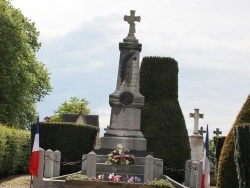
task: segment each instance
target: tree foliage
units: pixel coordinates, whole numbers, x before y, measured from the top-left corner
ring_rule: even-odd
[[[87,105],[90,103],[84,98],[80,99],[76,97],[72,97],[67,101],[63,102],[54,113],[54,114],[49,121],[52,122],[60,122],[62,121],[62,117],[64,113],[79,113],[80,110],[82,110],[83,114],[90,114],[90,110]]]
[[[29,20],[22,14],[20,10],[13,7],[8,0],[0,0],[0,122],[12,126],[24,128],[28,123],[34,121],[34,116],[36,112],[36,103],[44,98],[52,89],[49,82],[50,79],[48,71],[43,64],[36,59],[36,53],[39,49],[41,45],[38,41],[39,32],[35,29],[35,24]]]

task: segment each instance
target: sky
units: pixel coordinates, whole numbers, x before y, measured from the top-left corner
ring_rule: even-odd
[[[44,63],[50,74],[53,91],[37,104],[37,109],[41,118],[52,115],[64,101],[68,101],[72,97],[85,98],[90,104],[91,114],[99,115],[101,137],[110,120],[111,108],[109,104],[109,94],[115,92],[119,61],[119,43],[128,35],[129,24],[123,20],[124,15],[129,15],[131,10],[136,10],[135,16],[141,16],[141,21],[136,23],[136,37],[142,45],[142,50],[140,54],[140,63],[143,57],[153,56],[168,57],[174,58],[178,63],[179,70],[178,77],[179,85],[178,89],[179,101],[189,135],[194,131],[194,119],[189,117],[189,113],[193,113],[195,108],[199,109],[200,113],[204,114],[204,118],[199,120],[199,127],[209,126],[210,138],[217,127],[221,130],[223,137],[227,135],[249,93],[250,80],[250,2],[246,0],[237,1],[233,0],[159,0],[155,1],[143,0],[128,0],[124,1],[112,0],[105,1],[101,0],[12,0],[11,3],[15,8],[19,8],[24,15],[33,22],[40,33],[39,40],[43,45],[37,54],[37,59]]]

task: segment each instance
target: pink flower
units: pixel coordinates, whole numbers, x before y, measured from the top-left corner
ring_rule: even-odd
[[[115,182],[119,182],[121,177],[123,176],[117,175],[115,176],[114,177],[113,181]]]
[[[128,183],[130,183],[134,182],[134,176],[131,176],[129,180],[128,178]]]
[[[113,180],[114,178],[114,173],[111,174],[110,173],[108,179]]]

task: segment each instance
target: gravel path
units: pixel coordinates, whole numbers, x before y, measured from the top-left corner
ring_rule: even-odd
[[[30,175],[13,175],[15,176],[11,176],[7,178],[1,179],[0,180],[0,188],[30,188]]]

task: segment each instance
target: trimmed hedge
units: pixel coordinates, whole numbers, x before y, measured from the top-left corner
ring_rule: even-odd
[[[28,169],[29,165],[29,161],[31,149],[30,148],[30,131],[21,130],[19,129],[9,128],[3,125],[0,125],[0,176],[7,176],[11,174],[20,173],[26,173]]]
[[[178,100],[178,64],[174,59],[166,57],[144,57],[141,64],[140,73],[140,92],[145,98],[145,103],[141,113],[141,130],[147,140],[147,150],[154,152],[154,157],[160,158],[164,160],[164,174],[169,176],[179,182],[183,182],[184,178],[184,169],[186,160],[190,159],[190,146],[184,118]]]
[[[216,187],[219,188],[226,188],[226,187],[230,188],[234,188],[239,187],[239,185],[237,177],[236,167],[234,159],[234,147],[235,149],[234,140],[234,136],[233,131],[234,127],[238,126],[239,124],[250,123],[250,95],[249,95],[246,101],[243,105],[231,129],[224,142],[219,161],[218,171],[217,178],[217,183]]]
[[[218,170],[218,165],[221,152],[224,142],[226,137],[224,136],[216,136],[213,138],[215,150],[215,155],[214,162],[216,169],[216,173]]]
[[[81,160],[83,154],[86,154],[93,150],[94,145],[96,138],[97,133],[99,128],[90,125],[86,125],[70,123],[54,122],[40,122],[40,147],[45,150],[50,149],[54,151],[58,149],[61,153],[62,162],[73,162]],[[61,165],[61,175],[76,172],[81,170],[81,163],[77,163],[79,164],[65,166]],[[32,126],[32,144],[34,139],[35,127],[35,123]]]
[[[250,186],[250,123],[246,124],[242,124],[238,125],[234,128],[234,137],[235,149],[234,156],[236,167],[239,183],[239,187],[242,188],[249,188]]]

